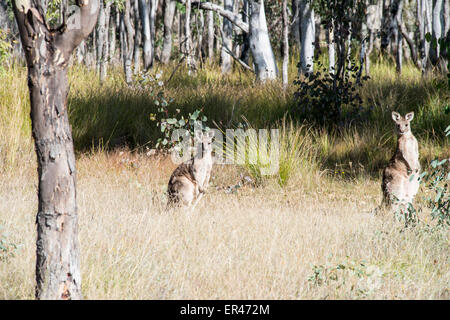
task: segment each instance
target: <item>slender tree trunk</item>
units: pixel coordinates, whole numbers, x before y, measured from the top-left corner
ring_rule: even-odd
[[[133,58],[134,64],[133,73],[134,75],[138,74],[138,73],[140,69],[140,53],[141,41],[143,36],[141,31],[142,29],[142,25],[140,22],[139,5],[138,1],[134,0],[132,4],[133,4],[133,8],[131,9],[134,20],[134,41]]]
[[[396,72],[400,75],[402,71],[403,59],[403,37],[401,31],[402,20],[403,4],[403,0],[398,0],[393,3],[394,9],[393,7],[394,13],[393,23],[394,35],[394,40],[396,44]]]
[[[289,22],[287,8],[287,0],[283,0],[282,8],[283,24],[283,57],[282,74],[282,78],[283,88],[286,89],[288,85],[288,75],[289,53]]]
[[[233,26],[230,20],[224,17],[222,28],[222,39],[221,62],[221,66],[222,74],[229,74],[232,70],[232,58],[228,51],[228,50],[232,50],[232,44]],[[224,0],[224,10],[233,12],[233,0]]]
[[[151,67],[153,60],[153,40],[151,32],[150,19],[150,11],[148,6],[148,2],[145,0],[138,0],[139,4],[139,12],[142,28],[143,55],[144,69],[147,70]]]
[[[31,7],[17,6],[13,0],[14,12],[19,29],[21,41],[24,47],[28,68],[28,84],[30,93],[32,130],[38,162],[38,203],[37,224],[36,299],[82,299],[78,231],[78,221],[76,201],[76,174],[74,150],[71,129],[68,118],[67,101],[68,88],[67,69],[73,50],[89,35],[96,23],[98,12],[98,0],[93,0],[85,3],[78,0],[77,4],[83,4],[68,22],[66,29],[56,32],[49,29],[44,17],[40,12],[44,11],[39,2],[28,2]]]
[[[161,56],[161,62],[165,64],[169,62],[171,54],[172,48],[172,28],[175,14],[176,4],[176,0],[165,0],[164,15],[164,33],[163,48]]]
[[[211,62],[214,58],[214,12],[212,11],[208,11],[207,19],[208,29],[208,58]]]
[[[251,12],[249,24],[250,34],[250,46],[255,66],[255,71],[257,79],[262,82],[269,80],[276,79],[278,71],[274,54],[270,42],[268,32],[263,0],[258,1],[256,0],[249,0],[251,8],[250,7]]]
[[[123,42],[123,57],[125,76],[125,80],[127,84],[131,84],[132,80],[132,64],[133,56],[134,38],[135,32],[133,27],[131,23],[130,12],[131,14],[130,0],[125,0],[125,6],[123,14],[122,12],[121,30]]]
[[[244,32],[243,35],[243,41],[240,58],[242,61],[248,65],[249,62],[250,52],[249,34]],[[249,14],[250,16],[249,2],[248,0],[244,0],[243,5],[242,15],[242,19],[244,23],[249,23]]]
[[[197,45],[197,57],[200,62],[203,63],[203,42],[204,42],[203,38],[205,26],[205,23],[203,11],[199,10],[197,13]]]
[[[96,68],[97,72],[100,76],[100,80],[103,81],[101,74],[101,67],[105,62],[105,56],[104,52],[107,32],[106,27],[106,13],[104,1],[100,0],[98,5],[100,6],[99,11],[97,27],[96,34],[97,32],[97,39],[96,48],[97,52],[96,57],[97,55]]]
[[[367,25],[367,18],[365,17],[362,22],[361,27],[361,39],[360,60],[360,67],[357,74],[357,78],[356,82],[359,83],[362,75],[364,65],[364,61],[368,59],[367,55],[366,57],[367,47],[368,30]]]
[[[431,46],[430,55],[431,60],[433,64],[436,64],[439,58],[440,54],[440,48],[439,39],[443,38],[444,32],[443,15],[444,11],[443,4],[444,4],[443,0],[434,0],[434,6],[432,12],[432,35],[436,42],[436,46]]]
[[[429,62],[429,50],[430,46],[429,42],[427,42],[425,37],[427,33],[432,33],[431,22],[431,15],[430,0],[417,0],[417,16],[419,28],[420,48],[419,46],[420,52],[420,63],[423,75],[427,74],[430,66]]]
[[[159,0],[149,0],[151,4],[150,15],[150,24],[151,34],[151,38],[153,42],[156,40],[156,25],[157,13],[159,2]]]
[[[117,26],[119,25],[116,21],[116,20],[119,16],[116,9],[116,17],[111,14],[110,21],[110,28],[109,33],[110,31],[109,40],[109,49],[108,54],[109,60],[113,62],[115,57],[116,49],[116,34]]]
[[[293,39],[297,48],[301,48],[301,36],[300,32],[301,28],[300,23],[300,0],[292,0],[292,5],[293,19],[291,28],[291,33],[293,37]]]
[[[336,54],[334,34],[333,23],[333,19],[330,26],[327,29],[326,37],[327,37],[328,54],[329,66],[329,73],[331,74],[335,74],[335,58]]]
[[[306,0],[300,0],[300,8],[299,6],[300,14],[301,39],[300,62],[300,67],[299,74],[307,74],[313,72],[314,47],[315,33],[314,10],[311,5],[310,1]]]
[[[190,23],[191,11],[191,2],[190,0],[186,0],[186,5],[185,26],[185,46],[187,59],[186,60],[188,68],[188,74],[191,75],[193,69],[194,71],[195,69],[195,64],[192,49],[193,45],[192,38]]]
[[[7,3],[2,1],[0,4],[0,29],[3,30],[8,30],[9,28],[9,22],[7,10]]]

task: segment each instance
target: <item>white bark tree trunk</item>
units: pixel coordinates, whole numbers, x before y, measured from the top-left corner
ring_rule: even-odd
[[[164,34],[163,47],[161,57],[161,62],[165,64],[169,62],[171,54],[172,48],[172,28],[175,14],[176,4],[176,0],[165,0],[164,19]]]
[[[231,21],[226,18],[223,18],[222,31],[222,36],[221,63],[221,68],[222,74],[229,74],[232,70],[232,56],[228,52],[228,50],[232,50],[232,44],[233,26]],[[233,12],[233,0],[224,0],[224,10]]]
[[[150,68],[153,62],[154,53],[153,46],[153,40],[151,31],[150,16],[149,3],[145,0],[138,0],[139,6],[139,14],[141,22],[142,30],[143,54],[144,69],[147,70]]]
[[[283,0],[282,10],[283,24],[283,55],[282,74],[282,78],[283,88],[286,89],[288,85],[288,75],[289,53],[289,22],[287,8],[287,0]]]
[[[314,11],[309,0],[300,0],[300,8],[299,6],[300,13],[301,39],[300,62],[300,67],[299,74],[305,74],[313,72],[314,47],[315,35],[315,30]]]
[[[250,46],[255,66],[256,79],[263,82],[267,80],[272,80],[277,78],[278,71],[274,54],[270,42],[264,8],[264,0],[249,0],[251,13],[249,22],[250,36]],[[313,38],[314,40],[314,33]]]
[[[208,11],[207,19],[208,31],[208,59],[212,60],[214,57],[214,12],[212,11]]]

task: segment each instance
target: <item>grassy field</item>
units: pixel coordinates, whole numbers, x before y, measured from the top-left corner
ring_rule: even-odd
[[[82,290],[87,299],[450,299],[449,230],[434,228],[428,210],[424,207],[417,227],[407,228],[391,214],[372,214],[381,201],[381,170],[393,153],[396,141],[390,116],[392,109],[400,112],[415,111],[412,129],[419,141],[421,164],[426,170],[431,159],[450,157],[449,142],[442,131],[450,122],[450,115],[445,113],[445,106],[449,104],[449,91],[442,76],[421,77],[417,70],[407,65],[401,77],[396,76],[394,68],[385,63],[372,65],[372,78],[361,89],[362,96],[373,100],[374,107],[367,122],[335,130],[306,123],[292,113],[294,85],[283,92],[278,82],[264,86],[254,83],[250,75],[237,70],[228,77],[221,76],[218,67],[208,66],[189,78],[181,67],[166,85],[165,95],[174,99],[169,110],[181,109],[184,115],[202,107],[211,125],[236,127],[245,118],[253,128],[281,128],[280,174],[263,180],[257,185],[248,184],[229,194],[225,187],[235,185],[244,174],[254,177],[248,167],[230,165],[214,166],[209,192],[193,213],[177,212],[169,214],[165,211],[167,181],[175,166],[169,159],[159,155],[148,155],[146,147],[152,148],[160,130],[148,117],[157,109],[147,92],[126,87],[119,71],[114,71],[105,84],[100,84],[95,73],[75,65],[70,72],[69,108],[77,156],[78,181],[77,190],[81,248]],[[37,209],[37,171],[30,126],[26,72],[23,67],[12,67],[0,75],[0,238],[6,250],[0,263],[0,299],[30,299],[34,297],[35,239],[35,216]],[[164,81],[168,79],[175,66],[162,67]],[[422,207],[425,190],[421,189],[417,197],[417,205]]]

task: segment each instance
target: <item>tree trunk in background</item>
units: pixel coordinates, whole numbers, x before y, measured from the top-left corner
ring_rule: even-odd
[[[200,62],[203,63],[203,42],[204,42],[203,38],[205,26],[204,15],[202,10],[198,10],[200,11],[197,11],[197,48],[197,57]]]
[[[139,4],[139,14],[142,27],[143,54],[144,70],[148,70],[151,66],[153,62],[153,39],[151,34],[150,17],[150,11],[146,0],[138,0]]]
[[[444,32],[443,37],[447,37],[449,36],[448,34],[450,30],[450,7],[449,0],[444,0],[444,5],[443,3],[444,8],[443,9],[444,27]]]
[[[425,37],[427,33],[431,34],[432,30],[431,23],[431,11],[430,0],[417,0],[417,16],[419,28],[420,48],[420,61],[421,61],[420,65],[422,70],[422,74],[426,75],[430,68],[429,57],[430,43],[426,41]]]
[[[320,42],[321,24],[321,19],[319,15],[316,15],[315,18],[315,30],[314,49],[314,57],[318,60],[321,54]]]
[[[437,64],[440,54],[440,46],[438,40],[442,38],[444,34],[444,25],[443,21],[444,15],[443,0],[434,0],[434,6],[432,12],[432,37],[436,42],[436,46],[431,46],[430,51],[430,58],[433,64]]]
[[[104,1],[100,0],[99,3],[99,10],[98,21],[96,30],[97,36],[96,48],[97,52],[96,57],[97,55],[96,67],[97,73],[100,75],[100,73],[101,65],[105,63],[104,58],[104,51],[103,53],[105,46],[104,46],[106,39],[106,18]],[[103,80],[100,76],[100,77],[101,81]]]
[[[167,64],[170,60],[172,48],[172,28],[175,14],[176,4],[176,0],[165,0],[164,5],[164,32],[163,47],[161,57],[161,63]]]
[[[116,33],[118,24],[117,24],[116,20],[119,16],[119,15],[116,8],[115,10],[116,14],[114,17],[111,13],[110,19],[109,40],[108,56],[110,61],[113,63],[115,55],[116,47]]]
[[[268,32],[263,0],[249,0],[251,13],[249,22],[250,38],[250,46],[255,66],[256,79],[263,82],[269,80],[276,79],[278,72],[275,57],[271,46]]]
[[[142,24],[140,23],[139,4],[137,0],[133,1],[133,8],[131,9],[134,20],[134,39],[133,58],[134,64],[133,73],[134,75],[138,74],[138,73],[140,69],[140,51],[142,36]]]
[[[301,31],[300,22],[300,0],[292,0],[292,11],[293,19],[291,27],[291,33],[293,37],[293,39],[297,48],[300,48],[301,44],[301,38],[300,29]]]
[[[283,88],[286,89],[288,85],[288,75],[289,53],[289,22],[287,8],[287,0],[283,0],[282,8],[283,26],[283,55],[282,74],[282,78]]]
[[[191,6],[191,2],[190,0],[186,0],[186,4],[185,25],[185,45],[187,60],[186,58],[188,69],[188,74],[190,75],[192,74],[192,70],[195,69],[195,64],[192,51],[193,45],[191,30],[190,26]]]
[[[240,59],[245,63],[248,65],[249,61],[250,53],[249,34],[247,33],[243,33],[243,42],[241,50]],[[249,2],[248,0],[244,0],[243,4],[242,17],[243,22],[248,23],[250,13],[249,6]]]
[[[223,18],[222,31],[222,38],[221,61],[221,66],[222,74],[226,74],[232,72],[232,56],[227,52],[232,50],[232,44],[233,26],[230,20]],[[224,10],[233,12],[233,0],[224,0]]]
[[[151,38],[153,41],[154,42],[156,38],[156,25],[157,11],[159,3],[159,0],[149,0],[151,4],[150,13],[150,22]]]
[[[336,54],[335,41],[333,25],[333,19],[331,22],[331,26],[327,28],[326,32],[327,42],[328,51],[329,67],[329,73],[331,74],[335,74],[335,58]]]
[[[9,29],[9,22],[7,10],[7,5],[6,3],[2,1],[0,4],[0,29],[5,30]]]
[[[401,31],[402,20],[403,4],[403,0],[395,0],[392,4],[391,12],[393,16],[392,19],[392,32],[394,37],[396,60],[396,72],[401,75],[403,60],[403,37]]]
[[[356,82],[359,83],[361,78],[364,67],[364,63],[368,58],[366,54],[367,50],[367,42],[369,35],[368,36],[367,20],[367,16],[366,16],[362,19],[361,30],[361,39],[360,60],[360,67],[357,74]]]
[[[313,72],[314,45],[315,35],[314,8],[313,9],[309,0],[299,0],[299,9],[301,33],[301,39],[300,62],[300,67],[299,74],[305,74]]]
[[[130,6],[130,0],[125,0],[125,7],[121,15],[121,44],[123,64],[124,64],[125,80],[127,84],[131,84],[132,80],[132,62],[133,56],[134,34],[134,29],[131,23],[130,16],[131,7]]]
[[[212,11],[208,11],[207,19],[208,29],[208,58],[211,62],[214,57],[214,12]]]
[[[92,31],[96,23],[98,11],[98,0],[94,0],[84,3],[68,22],[67,28],[62,31],[49,30],[45,17],[41,16],[42,8],[39,3],[29,2],[31,8],[17,7],[13,0],[14,12],[25,52],[28,68],[28,83],[30,95],[32,131],[38,163],[38,211],[36,221],[37,226],[36,299],[82,299],[76,197],[76,176],[75,159],[71,129],[68,118],[67,101],[68,90],[67,69],[72,52]],[[76,20],[81,23],[75,25]]]

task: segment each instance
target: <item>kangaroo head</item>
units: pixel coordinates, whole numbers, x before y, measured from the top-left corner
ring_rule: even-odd
[[[403,135],[407,134],[411,132],[410,123],[413,120],[414,116],[414,112],[410,112],[405,115],[405,117],[403,117],[398,113],[394,111],[392,113],[392,118],[396,125],[396,128],[398,135]]]
[[[212,142],[214,135],[214,131],[211,130],[204,133],[201,131],[196,131],[195,134],[196,139],[198,144],[198,148],[199,154],[207,154],[212,152]]]

